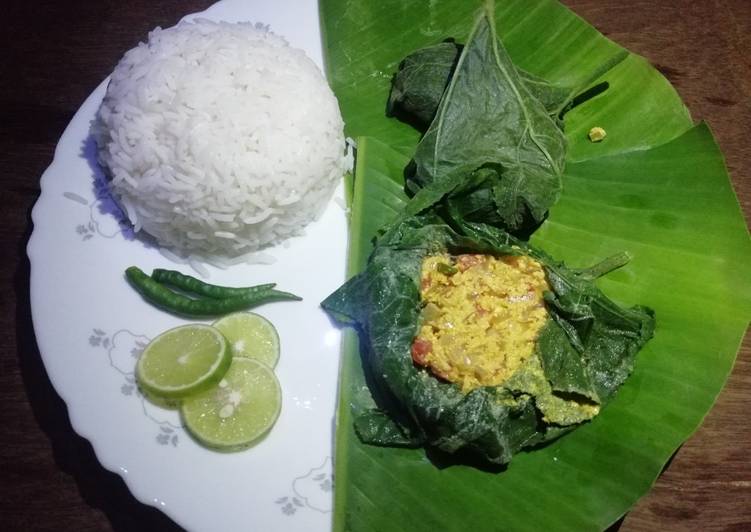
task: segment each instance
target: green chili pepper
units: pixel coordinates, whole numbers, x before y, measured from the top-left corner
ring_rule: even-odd
[[[134,288],[149,302],[169,312],[192,317],[205,317],[222,315],[254,307],[264,303],[278,301],[301,300],[301,298],[293,294],[268,288],[258,291],[249,291],[241,295],[232,296],[219,299],[202,297],[192,298],[174,291],[153,279],[137,267],[132,266],[126,269],[126,276]]]
[[[196,278],[174,270],[158,269],[154,269],[151,275],[152,279],[160,283],[172,286],[181,290],[214,299],[224,299],[230,297],[244,296],[253,293],[261,293],[273,288],[276,283],[271,283],[248,287],[239,288],[220,286],[206,283]]]
[[[457,268],[445,263],[438,263],[436,267],[437,271],[445,275],[449,276],[453,275],[458,272]]]

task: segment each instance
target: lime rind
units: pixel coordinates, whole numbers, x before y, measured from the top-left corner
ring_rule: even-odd
[[[279,358],[280,344],[278,332],[272,323],[264,317],[258,314],[250,312],[238,312],[223,317],[215,321],[212,326],[220,330],[227,339],[232,349],[233,357],[241,357],[255,359],[272,368],[276,366]]]
[[[273,369],[254,359],[240,357],[234,358],[228,371],[218,385],[211,389],[185,399],[180,407],[183,421],[190,434],[201,444],[216,450],[227,451],[243,450],[260,441],[270,430],[276,422],[281,411],[282,400],[281,387]]]
[[[139,383],[138,390],[142,397],[152,405],[153,405],[166,410],[177,410],[180,408],[181,400],[180,398],[172,398],[156,395],[146,389]]]
[[[138,384],[146,394],[166,399],[180,399],[199,393],[216,385],[228,370],[232,361],[232,352],[228,342],[221,332],[208,325],[200,324],[190,324],[168,330],[153,339],[143,351],[136,366],[136,377]]]

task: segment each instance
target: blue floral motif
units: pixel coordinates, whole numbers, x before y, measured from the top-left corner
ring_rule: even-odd
[[[178,436],[173,428],[165,426],[160,426],[160,433],[156,437],[156,441],[161,445],[166,445],[170,444],[174,447],[176,447],[178,443]]]
[[[96,199],[90,201],[74,193],[63,193],[67,198],[89,209],[89,221],[75,225],[75,232],[81,237],[82,241],[86,241],[97,235],[111,239],[120,235],[131,240],[134,236],[133,228],[123,212],[109,194],[108,185],[101,179],[97,179]]]
[[[81,236],[83,241],[91,239],[96,231],[96,227],[93,222],[89,222],[86,224],[78,224],[75,229],[77,234]]]
[[[170,445],[176,448],[180,440],[177,430],[183,426],[173,424],[169,416],[160,415],[163,411],[160,406],[169,409],[173,409],[174,405],[170,406],[166,401],[163,405],[152,404],[138,387],[134,373],[135,367],[134,359],[138,358],[148,344],[148,337],[136,334],[126,329],[121,329],[110,335],[102,329],[94,328],[88,338],[89,345],[94,348],[103,348],[107,353],[111,367],[122,375],[124,381],[120,385],[120,393],[125,396],[138,398],[142,403],[144,415],[159,426],[159,432],[154,438],[159,445]]]
[[[300,509],[308,509],[323,513],[331,512],[329,495],[324,496],[323,494],[330,494],[333,488],[333,481],[330,470],[331,466],[330,456],[326,458],[321,466],[312,469],[304,475],[295,478],[292,483],[292,491],[294,495],[281,497],[275,500],[283,514],[288,516],[293,515]]]

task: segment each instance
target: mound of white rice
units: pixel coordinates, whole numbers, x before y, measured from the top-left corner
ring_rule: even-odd
[[[236,257],[295,234],[320,214],[350,162],[345,155],[343,124],[336,100],[317,66],[300,50],[291,48],[286,41],[263,27],[245,23],[233,24],[201,20],[151,32],[148,41],[127,52],[115,68],[92,130],[112,193],[136,229],[146,231],[161,244],[183,255]]]

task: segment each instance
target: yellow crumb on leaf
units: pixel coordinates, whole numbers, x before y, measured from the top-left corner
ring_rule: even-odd
[[[607,135],[606,131],[600,127],[594,127],[589,130],[588,137],[591,142],[601,142]]]

